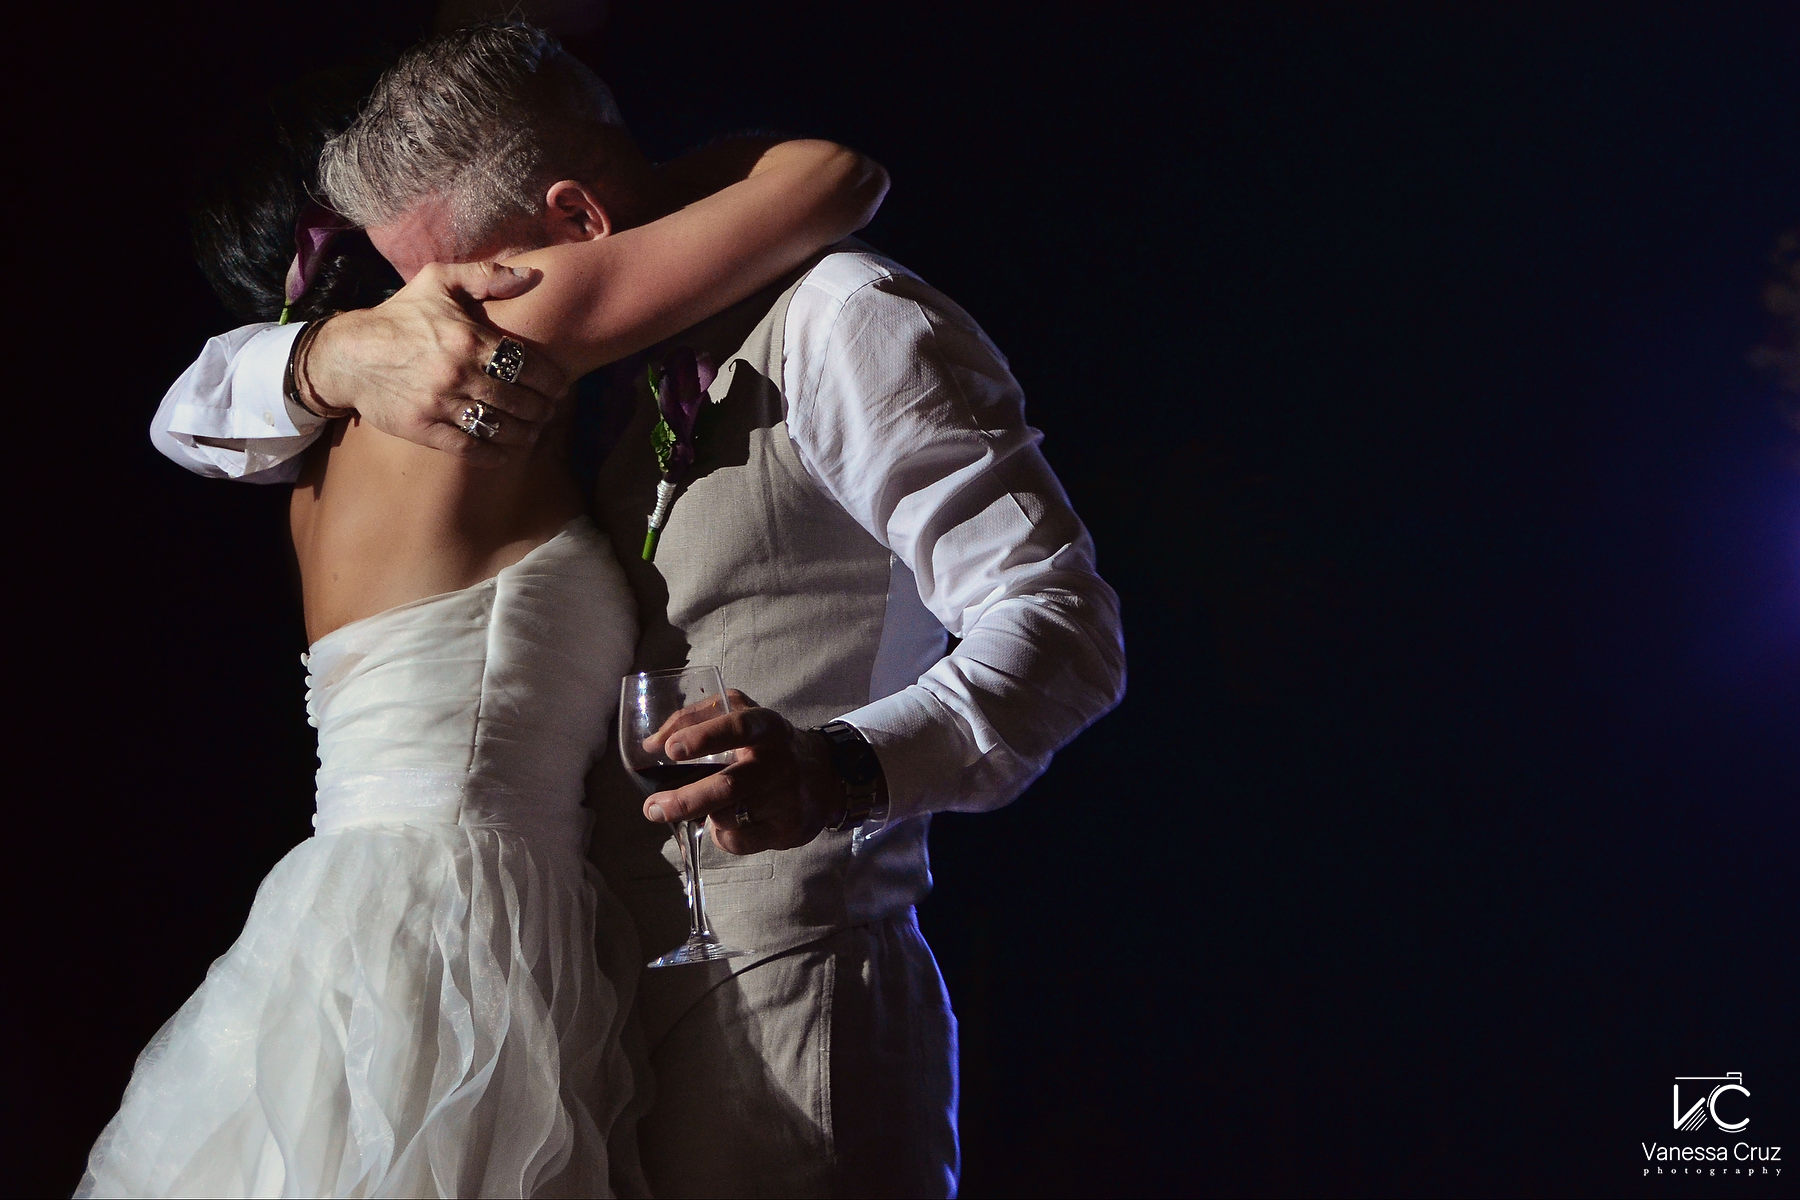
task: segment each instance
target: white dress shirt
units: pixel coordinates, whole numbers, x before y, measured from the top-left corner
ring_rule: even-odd
[[[1116,595],[1096,573],[1092,542],[1039,449],[1041,434],[1025,423],[1022,394],[1003,357],[969,316],[935,289],[886,259],[860,250],[831,253],[809,272],[793,297],[784,328],[783,386],[793,447],[816,481],[895,557],[890,589],[914,589],[925,610],[958,642],[935,662],[906,661],[889,647],[921,644],[916,631],[885,630],[867,705],[843,715],[874,747],[883,766],[891,820],[934,811],[983,811],[1008,803],[1045,769],[1054,751],[1117,703],[1124,690],[1124,660]],[[259,325],[214,337],[166,395],[151,428],[152,440],[166,456],[200,474],[260,482],[290,482],[298,472],[297,456],[323,428],[321,419],[286,404],[280,384],[296,326]],[[889,604],[890,621],[921,620],[918,604]]]

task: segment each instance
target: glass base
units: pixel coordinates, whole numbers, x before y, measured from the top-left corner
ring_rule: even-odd
[[[716,961],[741,955],[743,951],[721,945],[716,941],[692,937],[681,946],[648,962],[647,966],[653,968]]]

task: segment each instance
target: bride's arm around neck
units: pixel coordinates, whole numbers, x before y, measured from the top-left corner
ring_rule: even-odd
[[[700,151],[656,171],[654,208],[667,211],[644,224],[620,226],[598,205],[565,226],[567,241],[507,259],[508,265],[543,272],[540,283],[522,296],[485,305],[488,320],[550,356],[573,378],[657,343],[758,292],[819,251],[866,226],[887,192],[886,170],[866,156],[826,140],[783,141],[733,140]]]

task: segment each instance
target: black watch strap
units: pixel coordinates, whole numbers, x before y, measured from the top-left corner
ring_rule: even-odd
[[[834,720],[816,729],[828,742],[830,766],[844,785],[844,806],[829,821],[826,827],[834,832],[852,828],[868,819],[876,805],[882,780],[882,768],[874,750],[859,731],[844,721]]]

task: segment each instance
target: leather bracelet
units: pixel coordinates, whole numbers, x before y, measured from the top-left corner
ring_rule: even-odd
[[[332,420],[348,415],[351,410],[338,410],[324,413],[306,402],[301,393],[300,378],[303,373],[303,360],[316,336],[330,320],[341,314],[336,310],[308,322],[296,336],[290,348],[283,374],[283,395],[289,403],[322,420]]]

